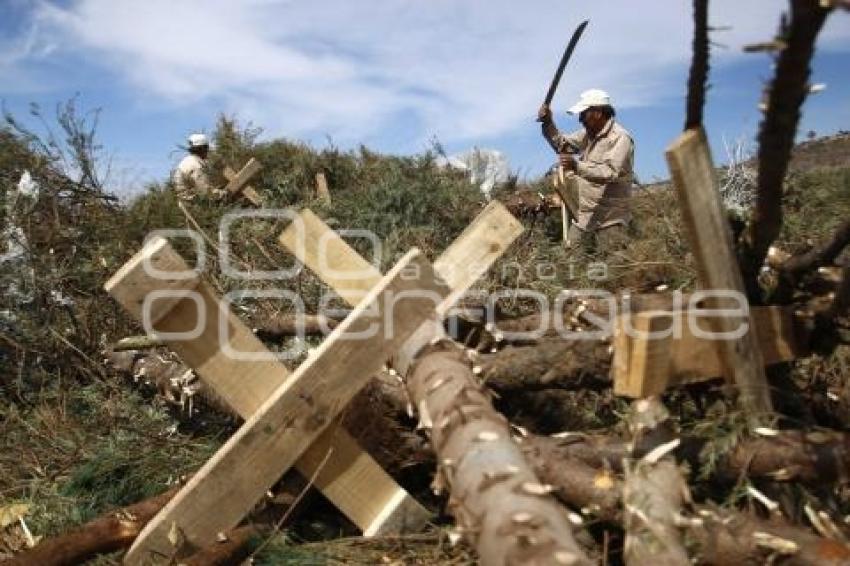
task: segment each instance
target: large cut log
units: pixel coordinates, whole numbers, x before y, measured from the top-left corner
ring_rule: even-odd
[[[547,496],[553,488],[540,482],[511,435],[510,423],[493,408],[487,391],[475,378],[471,364],[463,349],[446,341],[425,349],[408,374],[408,388],[419,411],[422,424],[430,430],[432,445],[438,456],[438,470],[434,488],[450,490],[449,511],[455,516],[459,528],[473,543],[479,552],[482,564],[592,564],[573,539],[566,509]]]

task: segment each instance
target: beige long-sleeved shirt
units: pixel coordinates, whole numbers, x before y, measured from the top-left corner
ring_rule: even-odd
[[[177,194],[181,199],[190,200],[197,194],[205,195],[210,191],[209,182],[204,167],[204,161],[199,156],[192,154],[188,154],[182,159],[173,173],[172,180]]]
[[[617,224],[625,224],[629,217],[628,203],[634,178],[633,168],[634,158],[634,143],[630,134],[612,118],[595,137],[590,137],[584,129],[568,134],[561,133],[552,121],[543,122],[543,135],[557,153],[578,153],[575,175],[578,179],[580,205],[577,222],[579,227],[586,230],[593,230]]]

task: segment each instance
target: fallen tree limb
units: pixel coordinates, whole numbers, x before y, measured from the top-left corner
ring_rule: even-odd
[[[682,524],[687,532],[688,539],[695,543],[699,563],[723,566],[730,564],[760,564],[769,563],[769,557],[784,553],[785,564],[814,566],[822,564],[830,565],[845,564],[850,560],[850,547],[841,542],[816,536],[807,529],[781,522],[764,520],[742,512],[723,510],[703,505],[696,508],[696,517],[683,519]],[[588,508],[611,509],[618,507],[621,500],[619,490],[587,490],[586,485],[566,474],[547,474],[538,464],[545,461],[546,469],[556,469],[561,465],[567,470],[583,470],[568,459],[553,459],[544,453],[541,459],[531,459],[535,464],[535,471],[549,481],[560,499],[571,502],[583,501]],[[607,477],[614,486],[622,485],[606,468],[596,468],[596,477]],[[665,490],[677,483],[669,484],[660,483],[649,491],[666,498]],[[529,454],[529,446],[536,446],[535,437],[523,439],[525,453]],[[605,520],[617,519],[617,513],[599,513],[598,518]],[[640,564],[655,563],[655,554],[651,559]],[[594,501],[594,495],[598,495],[600,499]],[[612,492],[617,500],[612,502]],[[582,474],[593,474],[584,470]]]
[[[841,271],[841,279],[835,291],[824,297],[817,297],[811,301],[814,327],[812,334],[812,349],[822,355],[830,355],[838,345],[850,343],[850,321],[848,317],[850,313],[850,266],[846,266]]]
[[[408,389],[419,411],[422,426],[430,431],[432,445],[438,457],[438,469],[434,484],[436,490],[448,488],[450,492],[448,509],[457,520],[458,527],[477,549],[482,564],[592,564],[573,538],[566,510],[550,497],[551,488],[540,482],[511,436],[509,424],[492,406],[486,390],[476,380],[465,351],[447,341],[423,350],[408,374]]]
[[[275,317],[271,317],[263,321],[255,328],[255,333],[263,340],[275,340],[283,338],[299,336],[322,336],[327,334],[339,324],[339,319],[323,315],[283,315]],[[119,340],[111,347],[111,351],[116,352],[135,350],[141,350],[160,347],[165,345],[164,341],[156,337],[143,335],[126,337]]]
[[[721,481],[735,481],[744,474],[753,479],[763,478],[775,481],[796,481],[814,485],[837,482],[847,483],[850,479],[850,434],[838,432],[777,431],[775,435],[741,439],[729,452],[717,455],[712,476]],[[623,439],[606,435],[586,435],[577,433],[559,437],[530,436],[524,440],[524,445],[541,454],[555,466],[577,459],[592,467],[623,472],[622,461],[631,455],[631,444]],[[707,439],[683,436],[673,454],[679,462],[689,463],[695,474],[701,467],[701,455],[709,447]],[[642,457],[654,446],[677,438],[672,430],[661,428],[639,440],[634,449],[634,457]]]
[[[483,379],[488,386],[499,392],[523,390],[523,391],[558,388],[572,390],[582,388],[600,388],[611,387],[610,375],[611,354],[607,344],[597,341],[570,341],[557,339],[544,341],[534,346],[522,347],[509,347],[496,353],[481,355],[479,359]]]
[[[825,294],[835,290],[841,283],[840,268],[834,266],[834,263],[843,250],[850,244],[850,221],[845,221],[838,227],[829,241],[804,253],[789,257],[776,267],[777,273],[777,285],[770,300],[783,304],[790,303],[794,298],[795,292],[800,290],[801,282],[805,281],[804,290],[816,294]],[[775,248],[771,248],[769,259]]]
[[[674,311],[700,305],[689,305],[693,295],[684,293],[645,293],[633,295],[628,293],[623,293],[610,300],[592,297],[576,297],[567,299],[559,310],[537,313],[516,318],[497,320],[493,326],[488,328],[497,343],[516,344],[532,344],[554,337],[558,337],[562,330],[581,332],[589,327],[593,330],[597,330],[598,321],[610,321],[616,314],[635,313],[653,310]],[[613,306],[616,312],[611,312]]]
[[[113,552],[129,547],[148,521],[161,510],[177,492],[180,486],[176,486],[171,489],[152,498],[103,515],[61,536],[44,540],[33,548],[17,555],[11,559],[0,563],[4,566],[69,566],[78,564],[101,554]]]
[[[803,566],[835,566],[850,563],[850,547],[841,542],[817,536],[805,529],[783,523],[768,521],[747,514],[723,511],[709,506],[703,506],[698,509],[699,522],[691,522],[688,532],[698,545],[700,563],[722,566],[730,564],[771,564],[778,563]]]
[[[786,276],[797,276],[803,273],[825,266],[833,264],[840,254],[850,243],[850,220],[845,220],[837,228],[829,241],[804,253],[792,256],[781,264],[779,271]]]
[[[723,566],[730,564],[765,564],[779,556],[785,559],[782,563],[809,566],[846,564],[850,559],[850,547],[839,541],[819,537],[804,528],[773,520],[767,521],[742,512],[723,510],[704,505],[696,508],[696,517],[682,519],[681,524],[686,529],[689,540],[695,543],[699,563]],[[589,508],[614,509],[620,499],[620,490],[588,490],[587,486],[568,474],[547,474],[546,470],[552,470],[562,467],[566,470],[582,470],[582,474],[593,475],[587,469],[576,465],[569,457],[559,458],[543,450],[531,459],[535,466],[535,471],[551,483],[558,497],[565,501],[574,502],[581,501]],[[615,486],[622,485],[605,466],[616,458],[622,470],[623,452],[628,453],[628,444],[605,437],[596,437],[594,444],[603,450],[592,455],[597,458],[596,477],[604,477]],[[664,498],[668,497],[680,480],[667,476],[654,486],[643,484],[639,491],[634,492],[636,498],[652,495]],[[544,438],[531,436],[522,440],[526,455],[547,443]],[[658,436],[644,435],[638,440],[639,452],[657,444],[667,433]],[[584,443],[578,443],[577,455],[596,452]],[[658,555],[652,553],[646,562],[635,556],[638,564],[655,563]],[[599,513],[599,518],[605,520],[616,519],[617,513]],[[600,459],[601,454],[613,460]],[[539,466],[545,461],[545,469]]]
[[[240,564],[250,554],[251,550],[248,543],[260,532],[253,526],[245,526],[233,530],[225,535],[222,540],[203,549],[186,559],[179,562],[180,566],[226,566]]]
[[[622,482],[612,471],[606,468],[592,467],[577,458],[554,458],[540,443],[528,442],[524,438],[520,445],[525,457],[541,481],[556,488],[554,493],[558,499],[571,508],[580,510],[584,516],[600,519],[615,524],[621,520],[621,502]]]
[[[262,339],[267,340],[298,336],[324,336],[339,325],[339,320],[325,315],[282,315],[265,320],[255,328],[255,333]]]

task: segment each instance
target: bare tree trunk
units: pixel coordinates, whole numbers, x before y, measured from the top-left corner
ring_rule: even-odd
[[[438,456],[438,469],[434,484],[436,490],[448,488],[450,492],[448,510],[455,516],[459,529],[477,549],[482,564],[592,564],[573,538],[566,510],[549,495],[553,488],[542,483],[532,470],[512,437],[509,422],[493,409],[487,391],[476,379],[464,350],[450,343],[445,342],[424,349],[408,374],[408,388],[419,411],[422,426],[430,430],[432,444]]]
[[[709,64],[708,11],[708,0],[693,0],[694,29],[691,68],[689,74],[686,113],[685,130],[701,126],[703,122],[703,111],[708,78]]]
[[[766,91],[765,116],[760,128],[758,161],[759,165],[756,198],[753,214],[740,242],[740,263],[745,285],[752,301],[762,300],[757,278],[770,246],[778,237],[782,223],[783,185],[800,116],[800,109],[808,93],[811,60],[816,39],[831,8],[813,0],[791,0],[791,14],[787,27],[784,20],[777,39],[785,45],[777,58],[775,78]]]

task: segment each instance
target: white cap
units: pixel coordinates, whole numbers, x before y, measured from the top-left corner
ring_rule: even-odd
[[[601,89],[590,89],[581,93],[579,101],[566,112],[572,114],[579,114],[591,107],[604,106],[613,106],[609,94]]]
[[[188,138],[188,146],[191,148],[206,146],[210,145],[208,139],[205,134],[199,133],[193,133]]]

